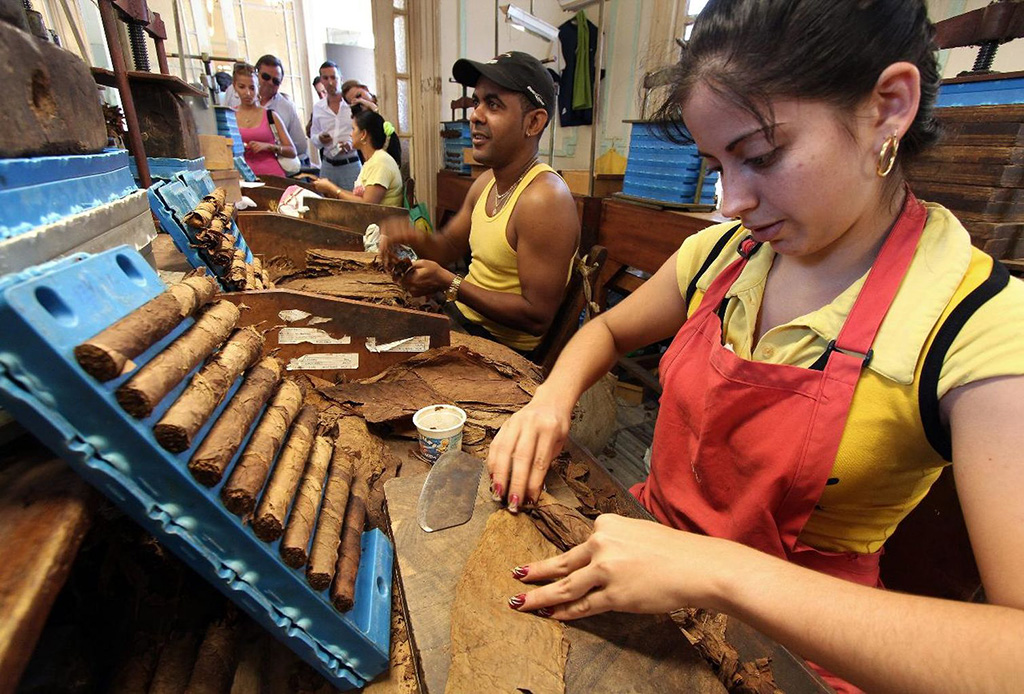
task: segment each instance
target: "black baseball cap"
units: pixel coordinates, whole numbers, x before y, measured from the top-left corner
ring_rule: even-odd
[[[555,111],[555,91],[554,82],[549,71],[534,56],[518,51],[510,51],[499,55],[484,63],[461,58],[455,62],[452,69],[453,76],[457,82],[469,87],[474,87],[481,76],[494,82],[503,88],[522,93],[535,105],[546,110],[551,118]]]

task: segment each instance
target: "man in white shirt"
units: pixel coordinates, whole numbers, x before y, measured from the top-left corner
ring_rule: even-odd
[[[296,149],[296,155],[304,166],[309,164],[308,143],[301,121],[294,105],[288,96],[280,91],[280,86],[284,76],[283,64],[276,56],[269,54],[260,57],[256,64],[257,86],[257,102],[260,106],[274,111],[282,121]],[[233,89],[226,105],[236,109],[240,101]]]
[[[357,152],[353,150],[351,143],[352,125],[352,116],[350,107],[343,99],[341,91],[341,76],[337,64],[328,60],[322,64],[319,70],[321,82],[326,89],[327,96],[314,104],[310,140],[320,148],[321,164],[320,175],[343,189],[351,191],[361,168]]]

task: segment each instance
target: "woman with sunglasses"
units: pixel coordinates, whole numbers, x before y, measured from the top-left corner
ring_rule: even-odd
[[[296,149],[288,132],[280,118],[271,110],[258,105],[254,77],[255,73],[251,65],[235,66],[233,77],[233,86],[240,99],[240,104],[236,110],[236,117],[240,133],[245,146],[244,158],[256,175],[266,175],[287,176],[277,157],[282,156],[291,158],[296,156]]]
[[[558,557],[510,569],[518,580],[540,586],[509,598],[510,608],[564,621],[608,611],[667,613],[686,606],[707,608],[736,616],[819,666],[838,691],[965,692],[1022,691],[1024,632],[1024,430],[1019,423],[1024,391],[1024,285],[972,244],[964,227],[945,207],[917,200],[904,177],[904,165],[938,138],[932,112],[940,80],[925,0],[711,0],[696,21],[658,119],[675,138],[692,141],[723,181],[723,214],[736,220],[691,236],[661,269],[628,298],[578,331],[530,403],[506,422],[490,446],[488,461],[495,498],[506,498],[510,512],[539,496],[546,472],[568,433],[574,402],[626,352],[672,337],[659,369],[663,388],[648,478],[631,490],[658,523],[603,514],[589,540]],[[880,590],[879,557],[886,541],[950,464],[988,604],[972,604]]]

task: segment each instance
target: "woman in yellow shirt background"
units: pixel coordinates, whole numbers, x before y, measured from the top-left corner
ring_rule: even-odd
[[[389,137],[385,132],[383,117],[374,111],[364,110],[353,116],[352,145],[363,155],[364,163],[352,192],[342,189],[325,178],[318,179],[314,184],[317,191],[326,196],[350,201],[372,203],[399,207],[403,206],[403,183],[399,166],[387,151]]]

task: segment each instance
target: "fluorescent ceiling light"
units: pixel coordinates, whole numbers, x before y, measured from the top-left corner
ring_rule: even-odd
[[[509,4],[502,8],[506,15],[506,21],[514,27],[551,42],[558,38],[558,28],[514,5]]]

